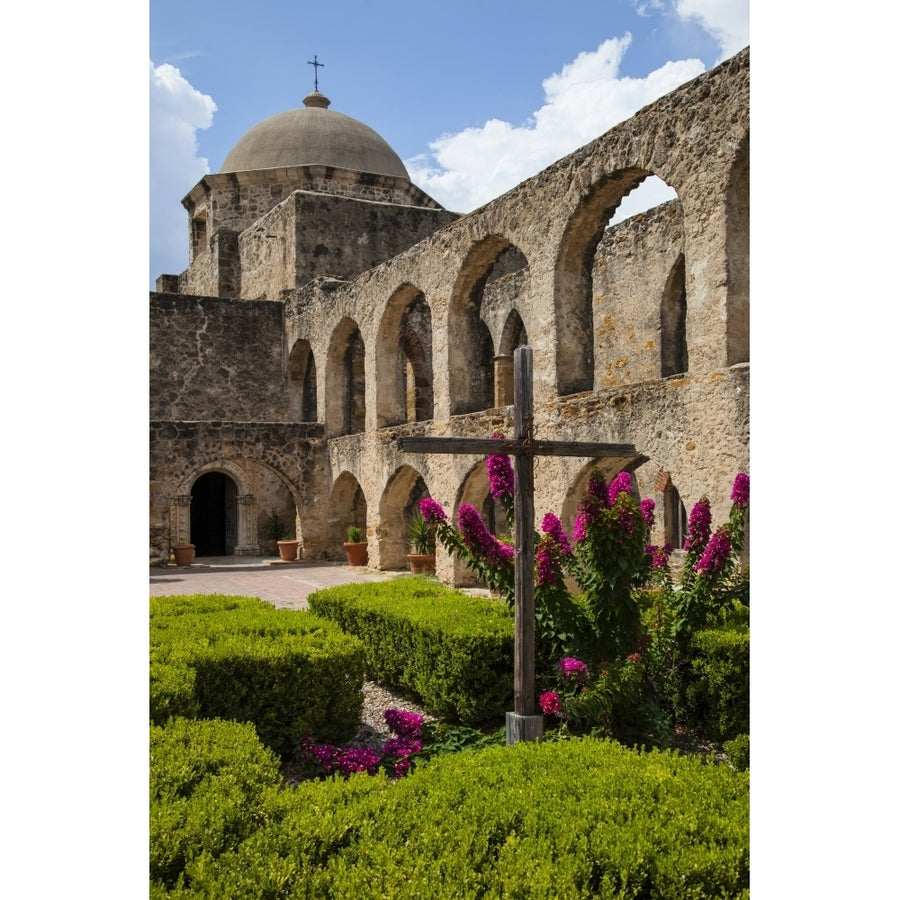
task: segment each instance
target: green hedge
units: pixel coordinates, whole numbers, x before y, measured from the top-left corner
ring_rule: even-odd
[[[749,628],[722,628],[698,632],[692,637],[690,667],[683,685],[682,710],[689,722],[700,727],[707,736],[718,741],[725,741],[750,732],[750,679]]]
[[[150,726],[150,881],[173,885],[187,863],[203,852],[217,854],[250,836],[264,821],[262,795],[265,788],[273,788],[280,783],[279,761],[270,749],[261,744],[252,725],[214,720],[173,719],[164,727]]]
[[[342,741],[354,736],[362,711],[363,649],[361,643],[332,624],[305,611],[279,610],[257,598],[198,595],[152,598],[150,609],[150,719],[155,724],[162,724],[171,717],[216,718],[253,723],[261,739],[281,756],[292,753],[304,732],[321,742]]]
[[[184,752],[174,740],[156,742],[178,756],[165,772],[166,851],[158,852],[151,897],[263,900],[267,898],[438,898],[452,897],[605,898],[749,898],[749,775],[695,758],[655,751],[641,754],[614,743],[587,738],[556,743],[520,744],[443,756],[394,784],[382,776],[307,782],[287,791],[269,788],[274,767],[237,744],[234,764],[227,763],[228,751],[213,750],[218,763],[198,775],[194,766],[179,778],[178,761]],[[188,807],[195,801],[202,807],[195,815]],[[170,812],[183,799],[188,809]],[[176,873],[177,860],[185,860],[183,872]]]
[[[506,603],[456,592],[424,578],[402,578],[383,583],[356,584],[325,589],[312,593],[308,599],[311,611],[338,624],[343,630],[359,637],[365,645],[367,670],[378,680],[416,696],[431,714],[470,724],[501,716],[513,706],[514,616]]]

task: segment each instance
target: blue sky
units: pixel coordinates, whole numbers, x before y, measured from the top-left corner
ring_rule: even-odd
[[[403,159],[414,182],[449,209],[462,213],[474,209],[609,129],[650,102],[749,45],[749,0],[564,0],[553,4],[531,0],[458,0],[451,5],[399,0],[378,3],[338,0],[327,4],[276,0],[254,4],[224,0],[150,0],[150,285],[160,273],[179,273],[187,266],[187,215],[179,201],[206,172],[217,171],[229,150],[250,127],[269,116],[298,106],[314,85],[314,56],[325,65],[319,71],[319,88],[332,102],[331,108],[365,122],[381,134]],[[644,206],[670,196],[661,184],[644,188]],[[620,214],[637,211],[642,200],[635,198]]]

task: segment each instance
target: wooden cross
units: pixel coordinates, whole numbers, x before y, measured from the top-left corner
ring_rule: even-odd
[[[507,713],[507,744],[521,740],[539,740],[543,732],[543,716],[535,714],[534,605],[534,456],[563,456],[617,459],[623,468],[627,465],[645,461],[645,457],[629,444],[551,441],[535,440],[533,434],[533,353],[531,347],[518,347],[514,353],[514,437],[510,440],[455,438],[407,437],[399,440],[400,451],[407,452],[490,455],[506,454],[514,456],[515,490],[514,507],[515,529],[515,634],[514,657],[514,713]]]

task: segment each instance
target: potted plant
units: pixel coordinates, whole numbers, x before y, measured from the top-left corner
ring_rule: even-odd
[[[347,558],[348,565],[355,566],[361,566],[366,564],[367,560],[367,542],[363,540],[363,535],[360,527],[353,525],[347,528],[347,541],[343,545]]]
[[[270,552],[277,552],[281,560],[287,562],[294,562],[297,558],[300,541],[295,538],[293,533],[281,519],[277,511],[273,509],[264,522],[262,531]]]
[[[407,532],[410,543],[411,551],[408,555],[410,570],[413,574],[435,574],[435,552],[436,540],[433,526],[427,522],[418,509],[413,512],[408,523]]]
[[[174,556],[176,566],[189,566],[193,563],[195,555],[195,544],[177,544],[172,546],[172,552]]]

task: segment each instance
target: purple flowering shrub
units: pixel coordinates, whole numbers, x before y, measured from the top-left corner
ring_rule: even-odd
[[[696,631],[721,621],[733,609],[735,601],[749,606],[749,574],[740,568],[738,561],[744,546],[746,516],[749,503],[749,475],[739,472],[734,481],[731,496],[732,505],[727,523],[713,529],[709,500],[705,495],[695,504],[689,516],[687,536],[684,545],[685,557],[678,579],[677,589],[663,579],[658,583],[666,590],[675,614],[673,632],[684,642]],[[660,548],[653,548],[656,553],[661,554]]]
[[[607,486],[598,468],[591,473],[569,537],[555,514],[547,512],[535,537],[535,618],[538,644],[536,658],[545,671],[537,676],[548,687],[538,701],[542,711],[568,727],[594,727],[621,739],[639,732],[655,734],[658,741],[665,729],[660,710],[661,685],[674,671],[679,641],[683,653],[687,636],[709,623],[735,600],[739,587],[750,583],[736,564],[743,546],[745,514],[749,504],[749,476],[740,472],[733,483],[731,513],[727,524],[714,529],[708,497],[701,498],[691,511],[685,543],[685,563],[675,585],[669,565],[672,546],[648,545],[655,518],[655,503],[650,497],[639,501],[632,493],[632,474],[620,471]],[[434,524],[437,540],[512,604],[514,597],[514,548],[490,533],[473,506],[460,505],[455,527],[437,502],[429,499],[420,502],[421,515]],[[515,487],[513,469],[507,456],[493,455],[486,460],[491,496],[511,514]],[[652,604],[642,597],[642,588],[656,587]]]
[[[400,778],[409,772],[414,763],[414,758],[423,751],[424,718],[419,714],[389,708],[384,714],[385,721],[396,736],[386,743],[381,753],[370,748],[346,747],[313,744],[307,737],[301,740],[298,750],[298,760],[305,765],[310,776],[339,774],[345,778],[353,774],[364,772],[373,776],[380,768],[393,778]]]

